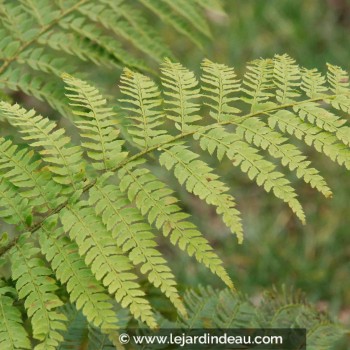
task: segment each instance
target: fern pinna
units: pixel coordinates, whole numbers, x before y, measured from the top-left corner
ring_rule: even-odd
[[[66,73],[63,78],[81,141],[73,140],[54,122],[16,104],[0,102],[0,115],[16,129],[22,141],[17,144],[9,137],[0,138],[1,202],[0,215],[4,222],[15,226],[17,231],[11,239],[3,236],[1,251],[3,263],[11,265],[12,279],[3,276],[0,292],[3,317],[9,321],[0,323],[0,344],[11,344],[10,349],[31,348],[13,297],[24,302],[23,306],[32,323],[32,336],[38,342],[36,349],[57,349],[68,326],[68,318],[61,305],[73,303],[93,328],[115,341],[118,327],[118,315],[115,311],[115,302],[128,310],[132,316],[151,328],[157,327],[158,319],[137,277],[142,274],[170,300],[184,320],[188,317],[187,308],[179,294],[174,276],[165,258],[157,246],[157,234],[163,234],[169,241],[212,271],[230,288],[235,288],[219,257],[179,203],[173,190],[149,168],[157,162],[174,176],[186,190],[213,207],[231,232],[237,236],[239,244],[243,241],[243,227],[235,199],[228,186],[205,160],[204,152],[221,161],[225,157],[231,161],[235,171],[242,171],[252,181],[283,201],[304,224],[305,215],[295,189],[295,184],[286,177],[289,170],[325,196],[330,197],[332,193],[326,182],[293,140],[299,139],[339,164],[350,168],[350,130],[345,117],[350,112],[350,92],[347,74],[340,68],[329,64],[326,78],[317,71],[300,68],[288,55],[276,56],[272,59],[261,59],[249,63],[241,81],[232,68],[206,60],[202,63],[201,79],[180,64],[166,58],[161,67],[161,86],[141,73],[125,68],[119,86],[123,96],[117,103],[122,113],[118,117],[97,88]]]

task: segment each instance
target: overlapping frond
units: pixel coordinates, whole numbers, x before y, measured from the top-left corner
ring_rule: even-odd
[[[21,314],[19,310],[14,304],[14,300],[13,295],[17,296],[16,295],[16,291],[14,288],[7,286],[4,282],[0,280],[0,345],[1,349],[6,350],[16,350],[31,349],[31,345],[29,339],[28,334],[23,325]]]
[[[146,168],[137,166],[145,162],[141,160],[130,163],[118,172],[120,180],[120,190],[127,193],[129,200],[134,201],[143,216],[147,216],[149,223],[154,225],[157,229],[162,230],[164,236],[168,236],[172,244],[178,244],[180,249],[184,250],[191,256],[193,255],[198,261],[208,267],[211,271],[219,276],[226,283],[230,286],[232,286],[231,282],[226,273],[219,258],[214,252],[208,241],[204,238],[197,228],[192,222],[188,220],[190,214],[184,213],[176,203],[177,199],[172,196],[173,191],[170,189]]]
[[[20,133],[24,135],[22,138],[35,148],[39,147],[39,152],[43,159],[49,164],[48,169],[54,174],[53,179],[58,183],[66,186],[66,190],[78,190],[82,185],[81,179],[84,177],[84,168],[81,162],[81,151],[79,146],[69,146],[70,138],[64,135],[64,129],[57,129],[56,124],[48,119],[36,114],[34,110],[28,111],[16,104],[14,105],[4,102],[0,102],[0,111],[7,119],[10,123],[19,129]]]
[[[79,249],[79,254],[85,257],[86,264],[90,266],[93,273],[98,280],[102,280],[103,284],[107,287],[110,294],[114,294],[117,301],[124,307],[128,307],[133,315],[146,323],[151,327],[155,327],[156,323],[153,317],[150,304],[144,297],[144,292],[140,290],[139,284],[135,282],[137,276],[132,271],[132,265],[128,258],[116,244],[111,235],[103,224],[100,218],[96,217],[93,209],[82,204],[68,207],[62,211],[60,216],[65,231],[69,232],[71,239],[77,242]]]
[[[63,77],[66,84],[67,96],[73,103],[69,104],[74,108],[73,113],[83,118],[75,123],[81,131],[81,136],[88,141],[82,142],[82,146],[87,149],[87,155],[92,161],[92,165],[98,170],[108,170],[113,168],[122,160],[126,157],[127,153],[122,151],[123,140],[118,140],[119,132],[116,126],[115,120],[113,120],[114,114],[111,108],[106,107],[106,101],[101,95],[97,89],[91,86],[84,81],[80,80],[68,75],[64,75]]]
[[[34,152],[29,150],[26,148],[19,149],[18,146],[13,144],[11,140],[0,138],[0,174],[11,182],[15,186],[21,190],[20,194],[24,197],[29,199],[29,205],[37,211],[43,213],[58,206],[62,200],[59,195],[60,191],[60,186],[51,180],[49,171],[42,168],[42,163],[40,159],[35,159],[37,158]]]
[[[126,196],[123,195],[119,188],[113,185],[103,185],[103,182],[94,186],[90,191],[89,203],[94,206],[97,215],[101,215],[103,221],[107,228],[111,233],[117,244],[124,252],[128,252],[129,257],[135,266],[141,264],[140,271],[144,274],[148,274],[149,281],[161,290],[173,303],[181,313],[186,313],[177,291],[174,277],[171,271],[161,253],[156,249],[157,245],[154,239],[154,235],[151,231],[151,227],[145,222],[142,216],[136,208],[130,207],[130,203]]]
[[[105,292],[103,288],[94,277],[91,271],[85,263],[83,258],[78,255],[78,245],[63,234],[63,228],[57,228],[54,221],[45,225],[39,233],[39,240],[42,251],[46,258],[51,264],[56,276],[61,283],[65,284],[71,303],[74,303],[77,310],[81,310],[83,314],[90,323],[101,328],[104,332],[108,333],[114,330],[118,321],[112,309],[111,297]]]
[[[139,0],[132,2],[124,0],[71,0],[61,1],[39,0],[2,0],[0,11],[0,87],[16,91],[20,90],[41,100],[47,101],[55,109],[67,116],[71,116],[61,103],[63,96],[62,85],[58,77],[64,72],[74,73],[76,65],[67,62],[67,58],[75,63],[82,60],[97,65],[102,65],[107,68],[122,68],[126,66],[143,71],[153,71],[145,62],[148,58],[159,62],[165,57],[173,57],[172,52],[160,34],[146,18],[150,9],[155,16],[200,46],[211,34],[202,4],[195,1],[178,0],[166,2],[162,0]],[[22,72],[14,79],[15,72]],[[34,74],[35,70],[36,79],[31,79]]]
[[[31,319],[31,323],[33,331],[33,337],[41,342],[33,349],[38,350],[54,350],[63,339],[61,332],[66,330],[65,323],[66,319],[63,313],[57,311],[57,308],[63,304],[62,302],[54,292],[57,288],[55,280],[51,277],[53,273],[37,255],[40,249],[34,247],[33,243],[27,241],[28,235],[22,235],[16,245],[11,252],[11,261],[12,277],[16,282],[16,288],[18,292],[18,297],[25,300],[24,305],[28,315]]]
[[[164,149],[159,159],[160,164],[164,166],[169,170],[173,169],[174,173],[180,184],[185,186],[188,192],[195,194],[201,199],[206,201],[209,205],[214,205],[218,214],[222,216],[225,223],[233,233],[237,235],[239,243],[243,241],[243,230],[240,217],[239,212],[236,208],[236,204],[234,199],[231,195],[227,193],[228,188],[224,183],[219,180],[219,176],[215,174],[211,168],[206,163],[199,159],[198,155],[190,150],[185,146],[181,144]],[[223,275],[221,279],[228,281],[227,277]]]

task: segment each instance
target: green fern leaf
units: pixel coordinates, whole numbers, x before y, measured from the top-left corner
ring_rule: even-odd
[[[251,62],[247,67],[247,71],[244,76],[243,82],[243,86],[240,90],[249,96],[247,97],[242,97],[242,100],[250,105],[250,112],[255,112],[259,110],[263,109],[267,106],[271,106],[275,104],[272,102],[267,103],[270,98],[274,96],[271,90],[275,87],[273,79],[274,73],[274,64],[273,60],[269,59],[261,59]]]
[[[91,269],[97,279],[102,280],[104,285],[108,288],[110,294],[115,294],[115,298],[124,307],[128,307],[133,315],[145,322],[152,328],[156,327],[156,323],[153,317],[150,304],[144,298],[144,293],[140,290],[140,286],[134,280],[138,277],[130,271],[132,267],[129,260],[117,246],[112,238],[100,220],[94,213],[93,209],[89,207],[75,205],[64,209],[61,215],[61,219],[65,231],[69,233],[71,238],[76,241],[79,247],[79,254],[85,257],[85,261],[87,265],[91,265]]]
[[[234,69],[222,64],[217,64],[206,59],[202,61],[202,66],[203,73],[201,77],[203,93],[204,97],[210,102],[204,103],[211,108],[210,115],[219,122],[222,120],[227,120],[227,115],[235,115],[241,111],[232,105],[232,102],[237,101],[239,98],[232,95],[240,90],[240,83],[236,76]]]
[[[92,165],[98,170],[108,170],[113,168],[127,156],[127,153],[121,151],[124,141],[118,140],[119,132],[115,126],[115,122],[113,119],[114,114],[111,109],[105,106],[106,100],[102,97],[97,89],[89,85],[85,82],[64,74],[64,80],[67,86],[66,89],[70,93],[66,96],[72,101],[71,106],[77,109],[72,112],[84,119],[75,122],[78,127],[82,132],[81,136],[87,139],[89,142],[83,142],[82,146],[87,149],[87,154],[92,161]]]
[[[291,58],[286,54],[284,55],[276,55],[274,59],[274,70],[273,72],[274,82],[277,88],[276,91],[276,98],[279,103],[283,105],[294,101],[300,94],[295,89],[300,86],[300,82],[301,76],[299,67],[295,64],[295,60]]]
[[[128,128],[128,133],[132,135],[133,141],[139,146],[146,149],[159,143],[163,142],[169,138],[165,130],[158,129],[164,122],[165,117],[161,108],[162,101],[158,87],[151,79],[139,73],[135,73],[128,69],[124,69],[121,79],[120,89],[128,98],[119,100],[122,104],[121,108],[128,112],[128,118],[134,122]]]
[[[55,281],[51,278],[52,272],[49,268],[45,266],[42,260],[36,256],[39,250],[27,241],[28,235],[22,235],[11,252],[12,274],[12,279],[17,280],[16,287],[20,299],[25,298],[25,306],[28,316],[31,317],[31,322],[33,330],[33,337],[41,342],[33,349],[38,350],[54,350],[63,339],[60,332],[65,330],[66,317],[55,309],[64,303],[53,293],[57,288]]]
[[[137,167],[145,161],[141,160],[139,161],[131,162],[118,172],[120,183],[119,187],[121,191],[127,193],[129,200],[134,202],[144,217],[147,215],[148,222],[155,225],[157,229],[161,229],[165,237],[169,236],[172,244],[178,244],[181,249],[186,251],[191,256],[193,255],[199,262],[203,262],[208,267],[215,273],[220,276],[225,276],[224,271],[220,265],[221,263],[219,257],[213,252],[209,243],[198,230],[194,224],[187,220],[189,214],[183,212],[177,204],[176,206],[177,199],[172,196],[173,191],[153,175],[148,169]],[[178,310],[185,309],[177,294],[174,289],[174,292],[168,295]]]
[[[160,288],[163,293],[178,307],[180,312],[185,313],[185,310],[177,293],[176,286],[173,275],[165,260],[156,248],[156,243],[150,227],[146,223],[136,208],[130,207],[130,203],[126,197],[121,193],[119,188],[113,185],[104,185],[100,182],[90,190],[89,204],[94,206],[97,214],[102,216],[102,219],[118,245],[124,252],[128,252],[130,260],[136,265],[142,264],[140,269],[143,274],[148,273],[148,278],[151,283]]]
[[[251,146],[239,139],[238,135],[226,132],[222,127],[212,129],[205,133],[197,133],[193,136],[197,139],[200,139],[200,145],[203,150],[207,150],[211,155],[216,149],[219,160],[225,155],[232,161],[234,166],[240,166],[241,171],[247,174],[250,180],[255,180],[258,185],[263,187],[268,193],[271,189],[276,197],[281,199],[289,205],[292,210],[304,224],[305,222],[305,215],[300,203],[296,198],[296,194],[294,189],[282,173],[275,171],[274,164],[266,160],[259,154],[257,149]]]
[[[201,199],[206,201],[207,203],[215,206],[218,214],[222,215],[224,223],[230,228],[231,232],[237,235],[240,244],[243,240],[243,230],[240,217],[239,212],[236,208],[236,204],[234,198],[230,195],[226,193],[229,189],[217,178],[219,178],[205,162],[197,159],[198,155],[192,152],[185,146],[178,144],[172,147],[164,149],[159,159],[160,164],[164,166],[169,170],[173,168],[175,176],[181,185],[185,185],[188,192],[195,194]]]
[[[70,139],[64,135],[64,130],[60,129],[55,130],[56,124],[39,115],[35,115],[34,110],[28,111],[16,104],[14,105],[4,102],[0,102],[0,111],[4,114],[11,124],[20,129],[20,133],[24,134],[23,139],[30,142],[33,147],[38,147],[42,148],[39,152],[45,161],[49,163],[48,169],[54,174],[53,179],[58,183],[64,185],[71,185],[72,187],[67,186],[65,190],[77,190],[83,184],[79,181],[83,176],[83,168],[81,162],[81,153],[80,148],[76,146],[72,147],[68,146]]]
[[[12,184],[24,190],[20,192],[22,196],[29,199],[29,205],[40,213],[44,213],[51,209],[55,208],[62,203],[62,197],[60,198],[59,194],[61,190],[59,185],[54,182],[50,179],[50,173],[41,167],[41,160],[35,160],[36,156],[33,151],[29,151],[25,148],[18,150],[18,146],[14,145],[11,141],[0,137],[0,168],[3,177],[8,179]]]
[[[28,199],[18,196],[17,188],[12,185],[11,183],[4,179],[0,179],[0,194],[1,198],[0,211],[0,216],[6,223],[17,225],[19,229],[25,229],[31,225],[32,220],[31,209],[28,203]]]
[[[77,310],[82,310],[83,314],[91,324],[101,328],[103,332],[109,333],[116,328],[117,319],[112,309],[112,300],[96,280],[82,258],[78,255],[78,246],[67,237],[63,236],[63,232],[62,228],[55,229],[55,221],[53,217],[52,222],[45,224],[39,234],[39,239],[42,251],[45,255],[46,259],[51,263],[52,268],[60,282],[66,285],[70,300],[76,306]]]
[[[249,118],[241,123],[237,123],[236,134],[239,135],[249,143],[268,151],[274,158],[280,158],[283,165],[288,166],[291,171],[295,170],[298,178],[302,178],[306,183],[310,183],[311,187],[315,188],[327,198],[332,196],[332,193],[324,179],[315,168],[309,168],[310,163],[298,148],[293,144],[286,142],[288,140],[279,133],[272,130],[262,121],[257,118]]]
[[[337,137],[331,133],[322,130],[316,126],[311,125],[297,117],[291,112],[284,110],[282,110],[270,116],[268,120],[271,128],[277,127],[282,131],[294,136],[301,140],[304,140],[307,145],[312,146],[319,152],[324,154],[340,165],[344,165],[348,169],[350,169],[350,149],[343,144],[339,143]]]
[[[165,59],[161,70],[162,72],[162,84],[164,88],[165,102],[167,114],[167,118],[175,121],[175,127],[183,133],[183,132],[191,130],[195,127],[193,123],[201,119],[200,115],[196,114],[199,110],[199,104],[192,101],[200,99],[200,90],[198,87],[198,82],[193,72],[190,71],[178,63],[172,63],[169,59]]]
[[[16,291],[11,287],[9,287],[4,283],[0,280],[0,346],[2,350],[30,349],[32,348],[29,340],[28,335],[24,327],[20,312],[17,307],[13,305],[14,301],[12,295],[16,295]]]

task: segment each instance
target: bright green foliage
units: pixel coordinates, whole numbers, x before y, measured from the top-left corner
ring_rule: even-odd
[[[164,96],[165,94],[164,102],[166,106],[167,117],[175,122],[175,127],[183,133],[196,126],[192,124],[196,121],[201,119],[201,115],[197,114],[200,109],[200,105],[195,102],[200,96],[200,91],[197,80],[193,72],[190,71],[178,63],[174,63],[167,59],[163,62],[162,70],[162,85],[164,89]]]
[[[120,0],[67,0],[63,1],[41,0],[2,0],[0,11],[0,88],[24,92],[48,103],[64,115],[72,115],[64,102],[62,84],[59,78],[63,72],[73,73],[82,61],[109,68],[122,68],[126,66],[143,71],[151,70],[145,63],[145,56],[159,63],[165,57],[172,57],[172,53],[161,36],[146,19],[149,10],[170,26],[200,46],[207,39],[211,37],[209,26],[204,12],[205,4],[192,0],[180,0],[163,2],[165,0],[138,0],[134,1]]]
[[[237,236],[240,244],[243,239],[243,227],[234,194],[221,177],[215,163],[227,158],[232,165],[233,177],[239,170],[265,190],[288,205],[301,222],[305,223],[305,214],[297,195],[297,180],[301,179],[326,197],[333,195],[325,180],[306,157],[305,143],[350,170],[349,129],[346,113],[350,110],[350,94],[345,71],[330,65],[327,78],[316,71],[298,67],[292,58],[284,55],[267,60],[261,59],[250,63],[241,83],[232,68],[206,60],[202,64],[202,75],[199,79],[188,69],[167,59],[161,67],[161,86],[141,73],[126,68],[122,74],[120,88],[124,96],[115,110],[121,110],[127,121],[118,126],[118,118],[98,90],[86,82],[67,74],[63,75],[68,99],[81,137],[65,137],[65,130],[52,121],[14,104],[0,101],[0,115],[17,130],[24,144],[18,145],[7,136],[0,139],[0,216],[6,223],[14,225],[15,237],[4,234],[0,249],[1,255],[12,262],[12,279],[32,323],[33,337],[41,342],[37,348],[49,349],[57,347],[63,340],[65,325],[65,313],[61,313],[61,298],[81,312],[91,327],[89,347],[117,344],[118,306],[150,328],[156,328],[162,320],[152,309],[143,284],[138,281],[139,276],[144,277],[172,302],[180,316],[182,326],[202,326],[202,313],[216,327],[274,326],[292,316],[304,327],[303,319],[317,317],[299,306],[277,308],[259,317],[250,303],[226,291],[219,293],[222,307],[217,305],[217,295],[211,291],[190,294],[184,303],[179,293],[176,280],[156,241],[158,233],[209,269],[233,290],[233,283],[221,260],[210,245],[210,238],[205,238],[182,207],[162,171],[172,173],[181,187],[216,210],[230,232]],[[102,16],[113,20],[104,9],[107,0],[98,5],[90,3],[78,10],[94,20]],[[317,345],[323,330],[319,324],[310,323],[310,338]],[[20,319],[15,315],[9,333],[21,325]],[[46,262],[38,256],[37,239]],[[63,284],[58,292],[53,276]],[[12,299],[6,295],[6,305],[12,305]],[[43,17],[43,23],[49,23],[50,18]],[[79,19],[73,26],[82,26]],[[171,5],[164,1],[164,8]]]
[[[41,342],[35,348],[35,350],[48,350],[55,349],[59,343],[64,339],[60,333],[65,330],[65,323],[66,317],[56,309],[63,304],[54,292],[57,288],[55,281],[51,276],[52,272],[44,263],[44,261],[37,256],[39,249],[34,247],[32,243],[27,241],[29,235],[22,235],[14,248],[11,252],[11,257],[12,277],[16,282],[16,287],[19,299],[25,299],[24,305],[28,315],[30,317],[33,330],[33,337]]]
[[[77,109],[72,112],[84,119],[75,122],[81,131],[81,136],[90,142],[82,142],[82,146],[87,150],[87,155],[92,161],[92,166],[98,170],[107,170],[116,166],[127,154],[120,151],[124,141],[117,140],[119,133],[115,126],[115,122],[113,119],[114,114],[111,108],[106,107],[106,100],[100,95],[99,91],[82,80],[76,79],[68,75],[64,75],[63,78],[66,85],[66,90],[70,92],[67,96],[73,103],[69,104]]]
[[[68,207],[61,212],[61,220],[65,231],[69,233],[72,240],[76,241],[79,248],[79,254],[85,257],[85,261],[87,265],[91,265],[91,269],[96,278],[103,281],[103,284],[107,287],[110,294],[115,294],[115,298],[124,307],[129,307],[131,312],[136,318],[140,318],[151,327],[155,327],[155,321],[153,318],[150,305],[144,298],[144,292],[140,291],[140,286],[134,281],[137,277],[135,274],[130,272],[132,268],[130,261],[116,245],[111,235],[103,224],[101,218],[97,218],[92,208],[86,207],[82,204]]]
[[[198,155],[191,151],[181,144],[169,148],[165,148],[159,159],[160,164],[164,166],[169,170],[173,168],[175,176],[181,185],[185,185],[187,191],[196,195],[201,199],[206,201],[207,203],[216,207],[217,213],[222,215],[225,223],[231,230],[237,234],[240,243],[243,239],[243,229],[240,220],[239,213],[235,208],[236,205],[233,197],[226,193],[228,189],[218,178],[218,177],[206,163],[198,159]],[[229,280],[223,274],[222,279]]]
[[[29,199],[29,205],[37,211],[41,213],[46,212],[47,210],[55,208],[59,203],[57,195],[61,190],[59,185],[50,179],[50,172],[40,168],[42,164],[41,160],[38,159],[33,150],[29,150],[26,148],[20,149],[9,140],[5,140],[4,138],[0,138],[0,170],[2,175],[21,190],[20,194],[24,197]]]
[[[157,128],[164,123],[164,113],[161,107],[162,103],[161,95],[157,86],[150,78],[139,73],[134,72],[125,68],[121,78],[120,90],[129,98],[119,100],[131,121],[128,127],[128,131],[132,136],[133,141],[141,148],[148,148],[166,140],[167,136],[166,131],[157,129]]]
[[[2,281],[0,281],[0,345],[1,349],[7,350],[24,349],[31,349],[31,345],[26,331],[23,324],[20,312],[17,308],[13,306],[14,300],[13,295],[17,296],[16,295],[16,290],[13,288],[8,286]]]
[[[22,136],[23,140],[28,141],[31,146],[40,149],[39,153],[48,164],[48,169],[53,175],[53,180],[62,185],[66,185],[65,189],[71,191],[79,189],[82,185],[81,180],[84,174],[84,168],[81,162],[81,151],[79,146],[69,146],[70,138],[64,135],[65,131],[62,129],[56,129],[56,124],[48,119],[36,114],[34,110],[28,111],[18,105],[11,105],[5,102],[0,102],[0,111],[12,125],[18,128]]]
[[[180,312],[186,313],[176,289],[175,284],[174,277],[161,254],[156,248],[157,244],[154,240],[154,236],[149,225],[145,222],[137,209],[130,206],[129,200],[121,193],[119,188],[113,185],[105,185],[99,183],[90,190],[89,204],[95,207],[96,214],[102,216],[102,220],[116,241],[116,243],[124,252],[128,252],[129,257],[134,265],[142,264],[140,271],[147,274],[150,282],[161,289],[164,294],[170,299]],[[149,323],[154,326],[152,318]]]

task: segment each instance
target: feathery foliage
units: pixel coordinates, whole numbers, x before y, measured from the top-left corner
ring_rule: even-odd
[[[82,61],[109,69],[116,68],[120,69],[126,66],[143,71],[151,70],[145,62],[145,57],[159,63],[164,57],[173,57],[172,52],[160,35],[145,18],[150,15],[158,17],[181,34],[199,46],[207,39],[211,37],[209,26],[204,11],[212,6],[193,0],[188,1],[180,0],[172,1],[154,0],[150,1],[102,0],[68,0],[64,1],[40,0],[2,0],[0,7],[0,88],[23,92],[47,103],[64,115],[70,115],[70,110],[64,102],[63,87],[59,77],[63,72],[73,73]]]
[[[127,117],[121,132],[118,120],[106,100],[95,87],[82,80],[67,74],[63,75],[71,111],[76,117],[75,124],[81,138],[66,136],[65,130],[49,119],[9,102],[0,102],[0,114],[17,130],[23,144],[19,145],[6,136],[0,139],[0,192],[2,197],[0,217],[17,231],[15,236],[1,248],[1,255],[10,261],[17,292],[31,321],[34,339],[38,341],[37,349],[53,349],[64,343],[64,334],[69,331],[69,319],[62,310],[63,300],[75,305],[92,328],[90,337],[92,342],[106,341],[115,346],[119,321],[115,310],[116,304],[128,310],[134,318],[151,328],[157,328],[159,320],[138,278],[144,277],[167,297],[179,313],[183,325],[201,325],[199,317],[193,319],[193,311],[204,298],[207,305],[202,310],[211,311],[217,296],[208,291],[203,297],[193,293],[183,302],[170,266],[160,251],[157,234],[161,234],[172,244],[208,268],[233,291],[233,283],[220,258],[211,247],[210,237],[204,237],[183,208],[167,180],[162,179],[155,169],[161,165],[188,192],[214,208],[227,227],[227,231],[236,235],[240,244],[243,240],[243,226],[234,193],[220,176],[214,166],[207,163],[208,155],[219,163],[226,157],[234,166],[232,172],[242,171],[252,181],[287,204],[301,222],[305,224],[305,214],[297,194],[297,179],[304,181],[326,197],[333,195],[326,182],[305,154],[303,143],[314,148],[339,164],[350,169],[349,130],[345,116],[350,110],[350,95],[348,85],[344,83],[345,71],[330,65],[328,76],[324,77],[317,71],[300,68],[289,56],[276,56],[272,59],[261,59],[248,64],[242,84],[231,67],[203,60],[201,79],[180,64],[166,59],[161,67],[161,85],[140,73],[127,68],[122,73],[120,88],[124,96],[116,103]],[[227,301],[227,308],[210,316],[216,326],[273,325],[282,311],[276,310],[265,319],[252,316],[255,311],[247,301],[242,303],[227,291],[220,298]],[[10,333],[21,327],[18,311],[11,312]],[[14,294],[4,290],[6,309],[15,308],[11,302]],[[22,329],[20,340],[27,347],[26,336]],[[94,8],[95,18],[104,12]],[[309,334],[321,334],[318,327]],[[61,283],[59,291],[55,280]],[[294,137],[303,142],[294,142]]]

